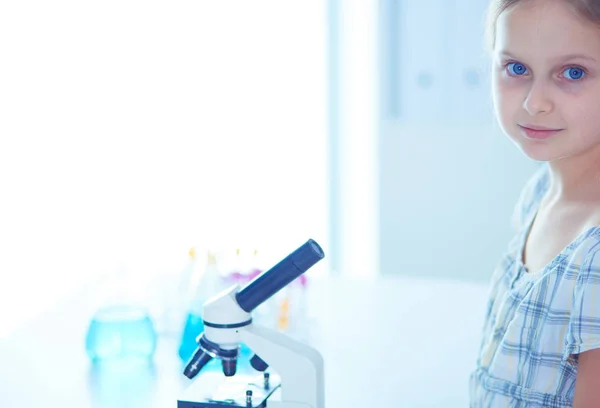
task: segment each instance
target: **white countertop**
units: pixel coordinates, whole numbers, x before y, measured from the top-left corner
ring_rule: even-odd
[[[322,352],[325,362],[327,407],[445,407],[468,407],[468,375],[474,367],[487,293],[487,285],[452,281],[424,280],[402,277],[390,277],[368,280],[328,279],[314,284],[310,292],[312,307],[319,310],[313,345]],[[86,293],[80,293],[54,309],[47,312],[0,342],[0,407],[60,407],[95,408],[176,407],[177,397],[189,382],[182,374],[180,361],[177,355],[178,339],[160,338],[153,367],[108,378],[91,365],[84,351],[84,337],[90,317]]]

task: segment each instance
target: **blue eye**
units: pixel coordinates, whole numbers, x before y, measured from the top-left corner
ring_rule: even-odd
[[[563,71],[563,75],[568,79],[573,80],[580,80],[585,74],[585,73],[582,68],[575,67],[571,67]]]
[[[507,66],[509,73],[513,75],[518,76],[524,75],[527,71],[527,69],[523,64],[515,62],[511,63],[510,62]]]

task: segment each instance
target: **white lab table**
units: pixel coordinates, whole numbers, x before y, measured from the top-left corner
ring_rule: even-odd
[[[313,283],[310,293],[310,305],[317,313],[312,344],[320,349],[325,359],[326,379],[326,400],[328,408],[357,407],[468,407],[468,375],[474,366],[487,293],[487,285],[481,284],[399,277],[387,277],[370,280],[354,280],[331,278]],[[160,338],[152,367],[106,376],[90,363],[84,351],[84,337],[90,317],[89,293],[81,292],[0,341],[0,406],[13,408],[24,407],[52,408],[57,407],[97,408],[176,407],[177,397],[189,381],[182,375],[180,362],[177,356],[177,339]]]

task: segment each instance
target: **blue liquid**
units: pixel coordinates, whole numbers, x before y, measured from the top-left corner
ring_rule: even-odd
[[[156,334],[152,321],[144,309],[130,306],[111,306],[99,310],[95,315],[89,327],[86,339],[86,351],[90,358],[95,362],[122,360],[146,360],[152,357],[156,348]]]
[[[196,314],[189,313],[186,320],[179,349],[179,356],[183,361],[187,362],[192,356],[197,347],[196,339],[204,330],[204,326],[202,318]]]
[[[188,362],[196,350],[198,345],[196,339],[204,330],[204,325],[201,317],[193,313],[189,313],[186,320],[180,345],[179,350],[179,356],[183,362]],[[238,370],[250,367],[249,361],[253,354],[251,350],[246,345],[241,344],[238,353]],[[222,370],[220,361],[213,359],[202,370]]]

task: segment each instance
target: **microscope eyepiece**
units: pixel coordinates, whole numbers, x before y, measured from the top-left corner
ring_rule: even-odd
[[[314,240],[310,239],[308,241],[270,269],[264,272],[251,281],[236,294],[236,300],[242,309],[249,313],[284,287],[286,286],[305,272],[324,257],[324,253],[321,247]]]

